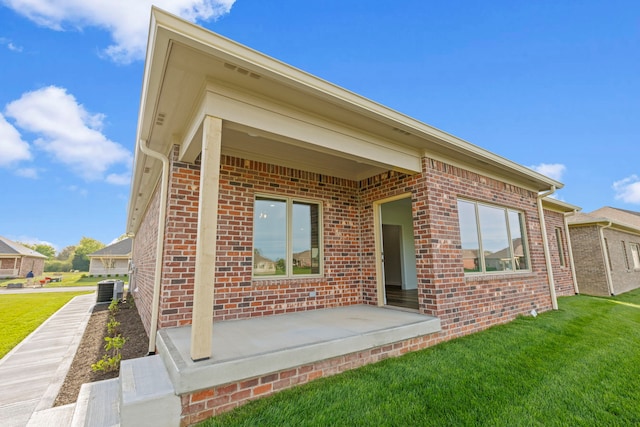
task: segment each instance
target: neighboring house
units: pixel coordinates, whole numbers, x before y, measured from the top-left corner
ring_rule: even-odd
[[[578,288],[576,277],[575,266],[572,253],[572,246],[570,234],[568,226],[568,218],[582,209],[580,207],[549,197],[543,199],[542,206],[546,229],[546,238],[550,255],[547,259],[547,263],[551,266],[551,270],[555,287],[556,296],[568,296],[578,294]]]
[[[260,255],[259,253],[255,252],[253,257],[254,269],[254,274],[259,275],[272,275],[276,274],[276,263],[273,261]]]
[[[43,275],[44,269],[44,262],[47,258],[46,256],[15,242],[0,236],[0,278],[12,278],[25,277],[29,271],[33,271],[35,276]]]
[[[129,273],[129,263],[131,258],[132,242],[132,238],[126,238],[103,248],[93,253],[86,255],[90,260],[89,274],[94,276],[121,275],[125,275]]]
[[[580,213],[569,218],[569,227],[579,292],[586,294],[604,296],[620,294],[640,287],[640,213],[611,207],[604,207],[589,213]]]
[[[554,269],[543,212],[562,224],[563,208],[542,199],[563,184],[513,162],[218,35],[154,8],[144,75],[127,231],[135,235],[132,261],[135,265],[136,305],[150,338],[149,351],[158,351],[182,403],[182,421],[185,425],[280,389],[482,330],[536,310],[541,312],[557,308]],[[366,325],[408,306],[419,319],[436,320],[436,329],[407,337],[389,333],[371,341],[366,349],[328,356],[322,343],[307,354],[313,361],[283,357],[268,359],[264,354],[241,370],[234,364],[214,372],[225,360],[223,339],[213,340],[213,333],[225,324],[241,325],[247,318],[267,320],[297,312],[316,313],[338,307],[364,307],[373,312]],[[241,342],[261,342],[268,329],[246,330]],[[292,320],[289,327],[296,339],[310,335]],[[283,260],[284,273],[276,272],[270,260]],[[167,344],[173,334],[185,334],[185,339]],[[501,251],[500,262],[493,262],[489,254]],[[296,342],[287,341],[284,348],[296,348]],[[571,276],[570,267],[561,273]]]

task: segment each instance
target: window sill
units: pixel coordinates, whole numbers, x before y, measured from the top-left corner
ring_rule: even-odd
[[[320,275],[321,276],[313,276],[283,277],[253,277],[251,281],[253,286],[261,287],[268,286],[287,286],[293,284],[298,285],[302,283],[307,284],[305,283],[313,284],[325,281],[326,280],[324,276]]]
[[[502,279],[516,278],[520,278],[533,275],[533,271],[529,270],[524,270],[517,272],[506,272],[484,273],[466,273],[464,277],[466,281],[480,281]]]

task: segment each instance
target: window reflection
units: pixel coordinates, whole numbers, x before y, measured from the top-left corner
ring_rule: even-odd
[[[254,275],[261,276],[283,275],[287,274],[285,261],[286,255],[286,201],[257,197],[255,202],[254,211],[254,234],[253,238],[254,246],[254,255],[253,259]]]
[[[481,271],[479,252],[480,248],[478,238],[476,213],[474,204],[466,201],[458,201],[458,211],[462,244],[463,262],[464,272],[477,272]]]
[[[478,209],[480,222],[480,231],[482,238],[482,246],[485,256],[485,265],[486,271],[497,271],[512,270],[512,255],[510,246],[504,209],[497,208],[479,204]]]
[[[520,270],[529,270],[528,251],[525,238],[524,227],[524,218],[522,213],[508,209],[469,201],[458,200],[458,210],[462,248],[463,265],[465,273],[482,272],[494,272]]]
[[[320,274],[321,270],[320,204],[294,200],[287,198],[282,199],[258,196],[255,201],[254,209],[253,254],[253,276],[282,276]]]

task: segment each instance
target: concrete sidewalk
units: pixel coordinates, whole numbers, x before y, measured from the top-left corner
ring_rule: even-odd
[[[94,293],[75,297],[55,313],[19,344],[0,360],[0,374],[2,389],[0,396],[0,424],[4,427],[22,427],[26,426],[33,412],[51,407],[70,367],[95,303],[96,295]],[[76,291],[80,288],[50,288]],[[10,328],[12,325],[2,325]]]

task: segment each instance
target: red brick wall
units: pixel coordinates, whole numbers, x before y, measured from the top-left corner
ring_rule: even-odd
[[[395,357],[432,346],[444,340],[443,334],[433,334],[428,336],[418,337],[412,339],[341,356],[312,364],[295,367],[260,377],[250,378],[237,383],[228,384],[187,394],[181,396],[182,406],[181,426],[189,426],[215,415],[231,410],[248,402],[319,378],[333,375],[391,357]]]
[[[520,314],[528,313],[532,308],[542,312],[551,308],[551,301],[548,288],[540,224],[535,193],[455,167],[425,157],[423,164],[424,174],[413,176],[392,173],[362,182],[362,214],[363,252],[363,290],[365,302],[376,303],[376,292],[372,203],[377,200],[408,192],[412,194],[420,311],[441,318],[443,329],[451,337],[460,336],[511,320]],[[459,197],[515,208],[524,213],[532,267],[531,272],[474,276],[465,276],[463,271],[461,245],[457,212],[457,201]]]
[[[159,188],[156,188],[148,207],[143,221],[140,228],[137,232],[134,240],[132,258],[134,265],[134,271],[130,278],[130,288],[136,300],[136,307],[140,315],[143,324],[148,335],[150,333],[153,286],[155,274],[155,265],[157,246],[157,236],[159,216],[160,196]]]
[[[425,305],[434,307],[433,314],[441,319],[444,331],[452,338],[480,330],[496,324],[506,322],[533,309],[540,311],[550,310],[551,306],[542,241],[540,222],[537,209],[536,193],[434,160],[425,158],[423,162],[424,175],[421,188],[424,206],[419,206],[422,211],[423,223],[430,227],[430,233],[420,240],[421,269],[428,282],[422,291]],[[458,197],[514,208],[523,211],[531,263],[531,271],[508,274],[482,275],[464,275],[457,209]]]
[[[222,156],[219,202],[217,256],[215,284],[214,318],[223,320],[285,313],[312,309],[361,303],[359,262],[358,197],[356,182],[235,158]],[[253,202],[256,194],[286,195],[320,201],[323,207],[324,268],[325,276],[321,278],[283,279],[252,279]],[[171,169],[171,184],[169,193],[162,300],[160,314],[160,328],[190,324],[194,277],[199,175],[199,166],[177,162],[175,151]],[[315,297],[308,296],[311,291],[317,292]]]
[[[535,193],[430,159],[423,159],[423,174],[411,175],[390,172],[358,182],[236,158],[222,156],[219,203],[216,275],[215,280],[214,319],[223,320],[268,315],[361,303],[377,304],[373,223],[373,201],[408,192],[412,194],[420,311],[441,318],[444,331],[451,337],[467,334],[498,323],[503,323],[531,310],[545,311],[551,308]],[[324,278],[252,280],[253,203],[256,194],[286,195],[320,201],[323,207]],[[172,158],[159,325],[163,328],[188,324],[191,320],[199,179],[199,166],[179,163],[175,149]],[[531,272],[474,276],[464,276],[457,212],[457,197],[515,208],[524,212],[532,268]],[[136,242],[136,252],[144,250],[150,261],[148,246]],[[155,217],[155,200],[147,217]]]
[[[570,266],[569,250],[567,242],[566,231],[564,225],[564,214],[549,210],[544,210],[545,220],[547,231],[547,236],[554,278],[556,294],[558,296],[570,296],[575,294],[572,272]],[[564,258],[564,267],[560,261],[560,255],[556,235],[556,229],[561,229],[562,243],[562,251]]]

